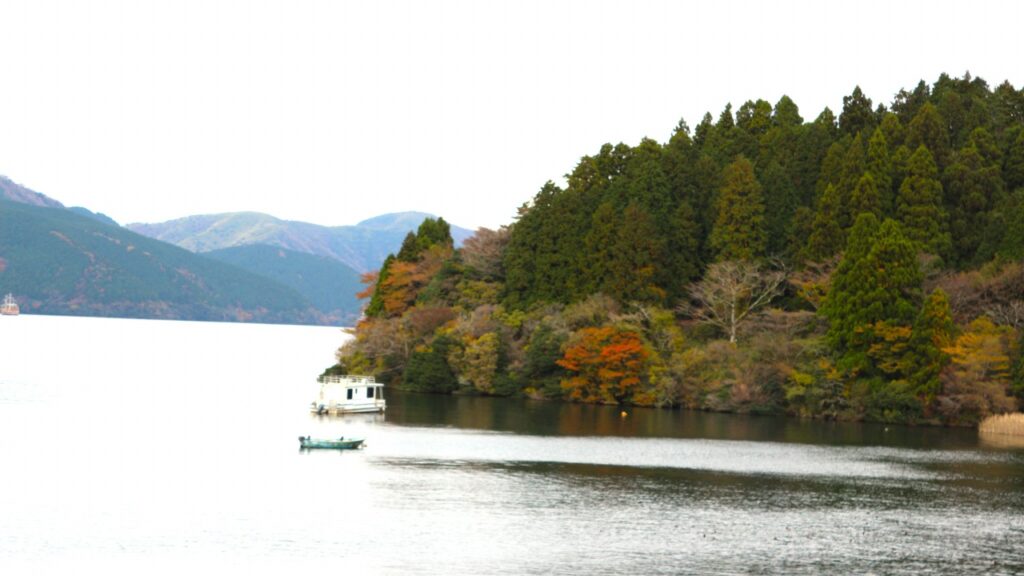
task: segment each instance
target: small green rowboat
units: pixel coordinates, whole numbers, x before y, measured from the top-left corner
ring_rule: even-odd
[[[299,439],[301,449],[359,449],[365,440],[361,438],[350,438],[340,437],[337,439],[316,439],[306,436],[300,436]]]

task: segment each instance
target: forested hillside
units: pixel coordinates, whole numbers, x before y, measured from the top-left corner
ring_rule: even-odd
[[[324,317],[324,322],[335,325],[353,326],[360,316],[360,304],[356,295],[360,290],[359,273],[338,261],[327,257],[291,251],[277,246],[259,245],[247,245],[206,252],[202,256],[224,262],[291,288],[308,300]]]
[[[981,78],[941,76],[932,86],[922,83],[878,104],[855,87],[836,116],[829,108],[807,121],[791,99],[753,100],[704,118],[692,129],[681,120],[667,143],[646,139],[634,146],[607,144],[571,169],[564,188],[548,181],[506,229],[481,231],[454,250],[445,222],[428,220],[376,274],[365,276],[369,306],[353,340],[340,350],[337,371],[370,372],[398,386],[434,392],[470,391],[600,402],[887,421],[971,424],[991,413],[1016,410],[1024,393],[1020,340],[1024,311],[1024,93],[1006,82],[993,89]]]
[[[0,200],[0,291],[13,293],[26,313],[61,314],[145,318],[270,322],[277,323],[320,323],[323,316],[305,299],[292,289],[268,279],[106,223],[95,215],[83,215],[61,208],[50,208]]]

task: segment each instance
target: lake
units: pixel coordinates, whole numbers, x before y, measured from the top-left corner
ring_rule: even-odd
[[[52,572],[177,573],[190,569],[293,573],[300,569],[331,569],[357,574],[463,574],[1024,573],[1024,449],[986,443],[972,430],[845,424],[648,409],[598,407],[523,400],[412,395],[387,390],[387,414],[323,418],[308,413],[317,374],[333,361],[333,352],[346,336],[335,328],[83,318],[24,315],[0,320],[0,573]],[[366,436],[368,447],[359,451],[299,451],[298,435],[335,436]]]

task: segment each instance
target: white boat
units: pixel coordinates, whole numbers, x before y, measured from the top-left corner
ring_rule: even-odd
[[[376,412],[384,412],[386,404],[383,394],[383,384],[375,382],[374,377],[354,375],[336,376],[331,375],[318,378],[320,386],[318,397],[311,404],[311,412],[319,414],[332,414]]]
[[[14,301],[13,295],[9,293],[5,296],[2,304],[0,304],[0,315],[14,316],[19,315],[20,311],[18,304]]]

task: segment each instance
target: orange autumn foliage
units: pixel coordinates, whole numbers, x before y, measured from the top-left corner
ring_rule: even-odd
[[[569,399],[592,403],[619,403],[639,387],[648,353],[637,333],[610,327],[589,327],[577,332],[575,342],[566,349],[563,357],[555,363],[576,374],[561,382],[561,387],[567,392]]]
[[[360,282],[367,286],[364,290],[357,293],[356,298],[363,299],[371,298],[375,291],[379,276],[379,271],[372,271],[361,274]]]

